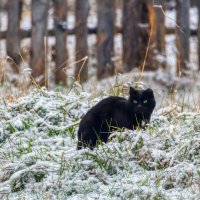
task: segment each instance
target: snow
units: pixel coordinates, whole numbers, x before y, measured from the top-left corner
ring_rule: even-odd
[[[178,26],[178,24],[176,24],[176,13],[175,9],[171,10],[168,10],[164,12],[165,16],[165,23],[167,27],[172,28],[172,27],[174,28]],[[198,25],[198,11],[197,7],[191,7],[189,11],[189,20],[190,28],[193,29],[197,29]]]
[[[118,130],[111,135],[108,143],[99,146],[92,151],[88,149],[76,150],[78,124],[83,115],[97,102],[106,97],[105,95],[95,97],[90,93],[84,91],[77,85],[70,91],[66,91],[65,94],[58,92],[48,91],[44,88],[40,89],[36,89],[30,94],[17,100],[12,103],[0,104],[0,117],[1,121],[0,128],[0,199],[71,199],[75,200],[80,199],[156,199],[179,199],[183,198],[194,199],[198,199],[200,192],[199,188],[200,180],[199,172],[200,168],[200,114],[197,112],[183,112],[177,107],[169,107],[157,108],[152,117],[151,122],[146,130]]]

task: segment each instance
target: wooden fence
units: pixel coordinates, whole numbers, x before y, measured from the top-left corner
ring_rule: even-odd
[[[65,84],[67,75],[62,71],[71,63],[67,63],[68,55],[66,47],[66,41],[67,35],[72,34],[76,35],[76,60],[81,60],[88,55],[88,41],[87,43],[88,34],[96,34],[97,38],[97,77],[100,79],[113,75],[116,71],[112,58],[114,54],[113,46],[114,44],[114,35],[118,33],[122,34],[123,57],[123,72],[131,71],[134,67],[147,70],[155,70],[159,67],[165,67],[165,61],[159,61],[155,58],[158,54],[165,57],[165,34],[176,34],[177,60],[177,72],[184,74],[188,70],[189,56],[190,52],[189,45],[189,39],[191,35],[198,37],[200,42],[200,1],[197,1],[197,6],[199,11],[198,30],[190,30],[189,17],[190,0],[176,0],[177,24],[175,29],[165,28],[165,12],[166,6],[162,0],[122,0],[122,12],[123,14],[121,27],[115,27],[115,0],[96,0],[97,8],[98,23],[96,28],[88,28],[87,23],[88,12],[90,6],[88,0],[75,0],[75,16],[76,20],[74,29],[68,29],[66,26],[66,21],[68,9],[67,0],[52,0],[54,9],[54,29],[47,31],[47,25],[48,11],[51,5],[49,0],[32,0],[32,25],[31,30],[21,30],[20,27],[22,0],[9,0],[7,4],[8,20],[8,26],[7,31],[0,32],[0,39],[6,39],[7,43],[7,55],[11,57],[18,65],[21,59],[19,54],[20,50],[20,42],[22,38],[31,37],[30,63],[33,79],[43,75],[45,78],[45,45],[44,38],[51,36],[55,36],[55,82]],[[88,67],[86,61],[83,66],[83,61],[76,64],[74,76],[81,81],[86,81],[88,78]],[[199,41],[198,46],[199,64],[200,62],[200,43]],[[45,84],[44,79],[40,81],[41,86]]]

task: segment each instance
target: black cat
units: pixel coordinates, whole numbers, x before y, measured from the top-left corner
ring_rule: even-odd
[[[92,149],[100,141],[107,142],[108,138],[112,131],[116,128],[127,128],[132,130],[137,128],[137,127],[141,128],[145,128],[145,126],[150,120],[151,115],[156,104],[152,89],[141,90],[137,90],[131,87],[130,88],[130,95],[128,100],[122,97],[111,96],[101,101],[88,111],[81,121],[79,126],[78,135],[78,142],[77,149],[81,149],[83,147],[88,147]]]

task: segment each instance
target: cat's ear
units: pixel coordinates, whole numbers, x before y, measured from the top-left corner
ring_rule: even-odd
[[[153,90],[149,88],[145,90],[145,93],[149,95],[149,96],[153,96]]]
[[[129,92],[130,96],[134,95],[136,92],[136,90],[132,87],[131,86]]]

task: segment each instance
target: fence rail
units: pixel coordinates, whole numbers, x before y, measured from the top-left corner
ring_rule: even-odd
[[[31,30],[24,29],[20,29],[20,37],[21,39],[30,38],[31,36]],[[174,28],[165,27],[165,34],[175,34],[176,29]],[[87,28],[87,31],[88,35],[95,34],[97,34],[97,27],[93,27],[95,28]],[[6,39],[7,37],[8,31],[0,31],[0,38],[2,39]],[[123,34],[123,30],[122,27],[115,27],[114,30],[115,30],[115,34]],[[55,35],[55,31],[54,29],[50,29],[47,31],[47,35],[50,37],[54,37]],[[70,29],[66,29],[67,35],[75,35],[76,33],[74,28]],[[198,30],[196,29],[190,29],[190,36],[197,36],[198,32]],[[143,27],[144,31],[146,28],[147,27]]]

